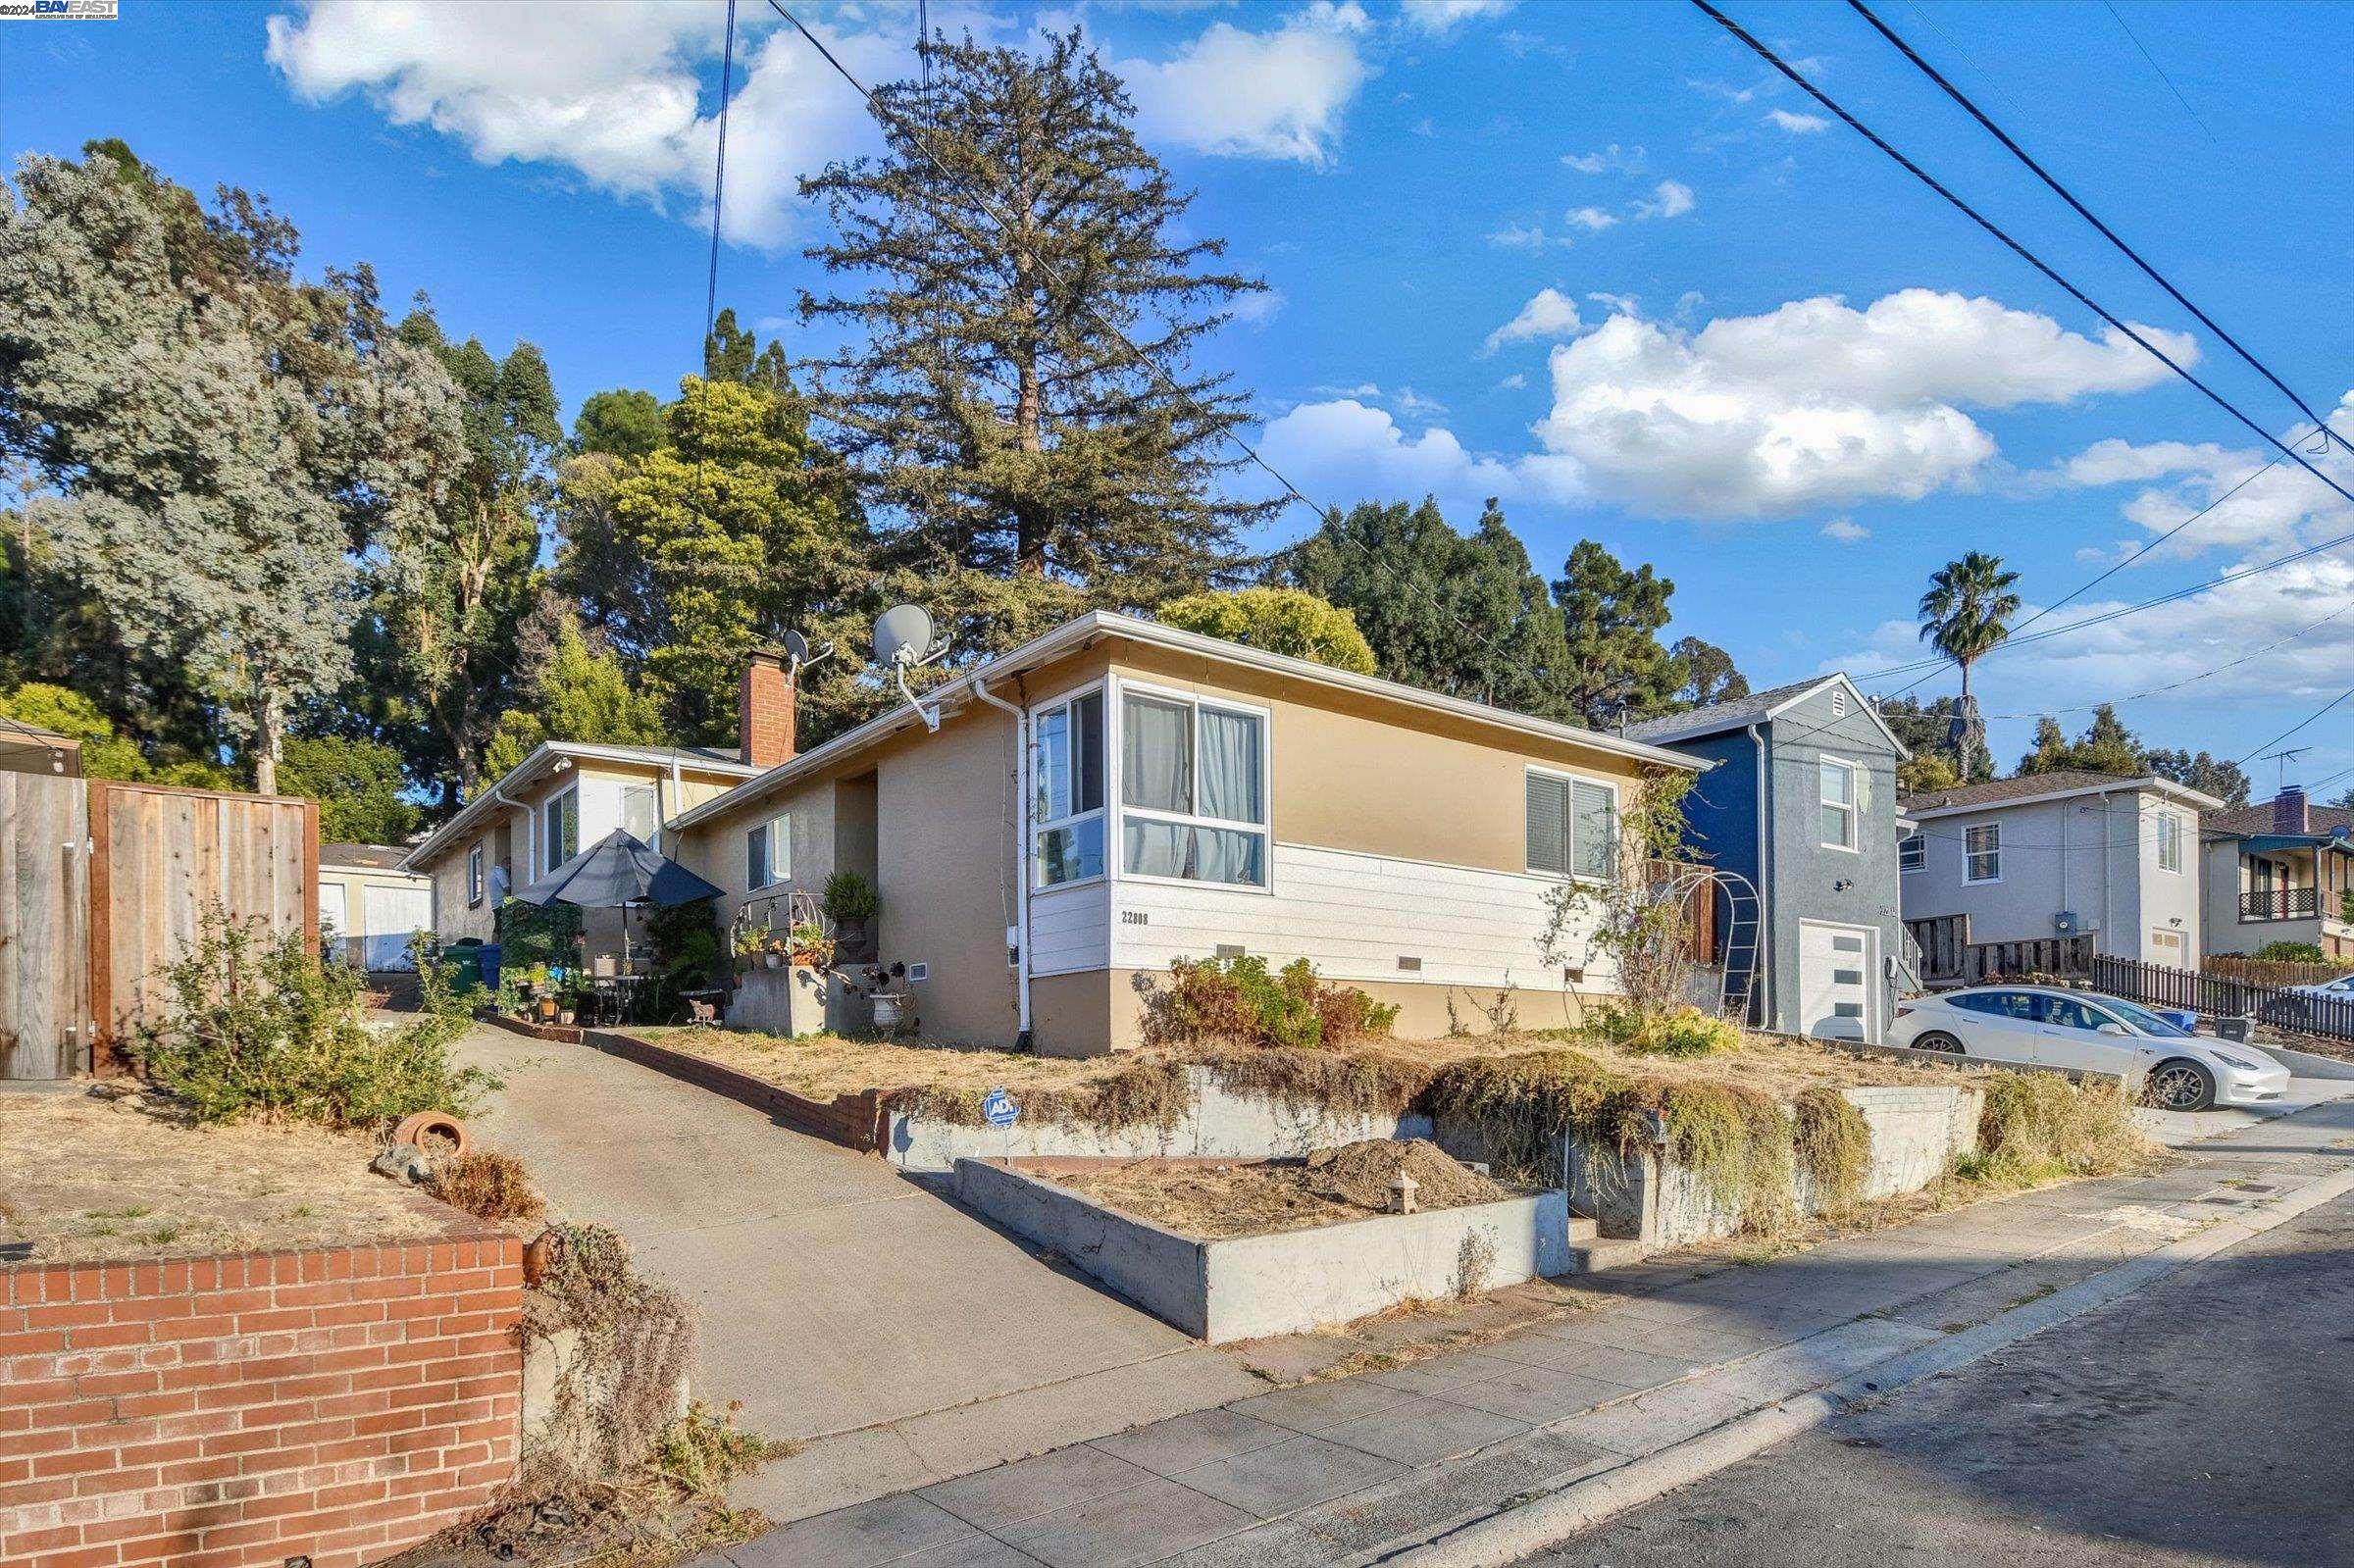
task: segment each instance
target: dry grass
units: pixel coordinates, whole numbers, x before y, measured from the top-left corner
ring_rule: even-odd
[[[798,1038],[705,1028],[647,1028],[632,1031],[660,1044],[747,1073],[818,1101],[871,1089],[922,1088],[983,1092],[992,1087],[1032,1091],[1082,1087],[1115,1075],[1145,1053],[1082,1059],[1053,1058],[993,1048],[923,1044],[819,1036]]]
[[[1054,1173],[1049,1180],[1103,1206],[1201,1240],[1265,1235],[1367,1219],[1387,1212],[1389,1182],[1402,1167],[1416,1180],[1418,1207],[1435,1210],[1505,1199],[1511,1191],[1458,1163],[1425,1140],[1373,1139],[1299,1160],[1264,1160],[1218,1163],[1145,1158]]]
[[[511,1154],[478,1150],[438,1165],[425,1187],[433,1196],[481,1219],[493,1222],[537,1220],[545,1214],[546,1203],[535,1188],[523,1163]]]
[[[147,1258],[329,1244],[365,1239],[393,1239],[436,1234],[432,1215],[406,1199],[402,1187],[367,1170],[374,1148],[366,1138],[296,1126],[189,1126],[144,1094],[118,1101],[90,1095],[0,1092],[0,1242],[30,1243],[29,1261]]]

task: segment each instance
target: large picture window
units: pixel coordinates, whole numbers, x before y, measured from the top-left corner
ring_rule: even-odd
[[[1607,881],[1612,877],[1616,853],[1616,790],[1605,784],[1531,771],[1526,781],[1526,863],[1530,871]]]
[[[579,818],[579,796],[577,784],[547,801],[543,809],[542,844],[544,851],[542,872],[551,872],[578,853]]]
[[[1123,698],[1121,757],[1121,867],[1126,875],[1255,886],[1266,886],[1268,853],[1264,714],[1216,703],[1133,691]]]
[[[1104,871],[1104,777],[1103,695],[1096,690],[1039,711],[1034,720],[1033,760],[1033,871],[1035,886],[1048,887],[1101,876]]]

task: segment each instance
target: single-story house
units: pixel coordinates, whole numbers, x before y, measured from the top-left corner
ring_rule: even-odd
[[[418,932],[433,929],[431,882],[424,874],[400,869],[407,852],[404,846],[327,842],[321,846],[318,894],[320,937],[340,953],[346,962],[370,972],[413,970],[409,942]]]
[[[2304,790],[2290,785],[2270,802],[2208,812],[2200,821],[2207,883],[2206,944],[2212,952],[2248,953],[2275,941],[2313,944],[2331,956],[2354,957],[2354,809],[2311,806]]]
[[[2200,860],[2196,844],[2201,814],[2222,810],[2223,801],[2156,776],[2124,778],[2084,771],[2062,771],[1998,780],[1909,797],[1904,806],[1910,824],[1898,843],[1903,911],[1907,922],[1967,916],[1970,943],[2009,942],[2091,934],[2099,954],[2195,970],[2202,956]]]
[[[1544,960],[1552,890],[1612,872],[1620,800],[1650,773],[1706,766],[1659,745],[1552,722],[1100,611],[1074,619],[903,705],[695,805],[670,823],[670,852],[726,890],[721,920],[797,889],[817,896],[834,870],[857,870],[879,889],[878,954],[903,968],[922,1037],[1006,1046],[1026,1037],[1045,1054],[1095,1054],[1139,1041],[1151,993],[1177,959],[1254,954],[1276,967],[1298,959],[1399,1007],[1398,1032],[1413,1037],[1486,1027],[1509,1012],[1526,1027],[1562,1024],[1614,986],[1607,963],[1571,931],[1561,964]]]
[[[1834,674],[1628,727],[1628,737],[1676,748],[1718,765],[1700,777],[1684,801],[1688,845],[1698,859],[1746,881],[1756,897],[1754,913],[1727,890],[1714,901],[1732,988],[1748,987],[1753,1021],[1787,1033],[1876,1039],[1893,1014],[1905,942],[1897,862],[1896,768],[1910,753],[1848,676]]]

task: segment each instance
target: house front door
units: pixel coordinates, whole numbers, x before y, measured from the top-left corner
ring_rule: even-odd
[[[1872,1000],[1877,988],[1877,931],[1872,928],[1803,920],[1799,930],[1798,1028],[1801,1033],[1819,1037],[1878,1040],[1880,1025]]]

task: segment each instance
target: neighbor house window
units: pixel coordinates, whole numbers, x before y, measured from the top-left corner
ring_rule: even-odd
[[[1898,849],[1899,868],[1903,872],[1916,872],[1925,869],[1926,853],[1926,835],[1920,830],[1909,830],[1900,835]]]
[[[1526,775],[1526,863],[1530,871],[1599,880],[1611,879],[1616,850],[1616,790],[1606,784],[1532,771]]]
[[[1978,883],[1998,881],[2001,875],[2001,847],[1999,824],[1984,824],[1967,828],[1965,835],[1966,859],[1966,882]]]
[[[485,889],[485,848],[478,843],[468,851],[466,866],[466,886],[468,907],[477,907],[483,902]]]
[[[2177,873],[2182,870],[2182,823],[2180,818],[2170,813],[2157,816],[2157,845],[2159,866],[2164,871]]]
[[[1121,717],[1121,866],[1127,875],[1257,886],[1267,885],[1266,735],[1264,714],[1209,702],[1134,692],[1124,696]]]
[[[1104,871],[1104,790],[1103,695],[1096,690],[1043,709],[1035,716],[1033,733],[1033,857],[1035,885],[1046,887],[1101,876]]]
[[[753,891],[788,881],[791,876],[791,843],[790,817],[780,815],[750,829],[746,836],[747,888]]]
[[[579,823],[578,819],[579,797],[577,784],[551,799],[544,805],[542,841],[544,849],[543,871],[551,872],[578,853]]]
[[[649,784],[630,784],[623,787],[621,799],[621,824],[624,830],[641,842],[651,843],[660,828],[656,787]]]
[[[1820,835],[1823,846],[1849,850],[1858,849],[1858,770],[1855,764],[1825,757],[1818,762],[1818,793]]]

